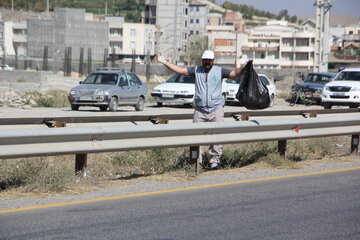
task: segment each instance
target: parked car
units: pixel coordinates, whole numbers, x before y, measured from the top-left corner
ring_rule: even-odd
[[[80,106],[94,106],[99,107],[101,111],[105,111],[108,109],[114,113],[119,105],[127,105],[134,106],[137,111],[141,111],[144,109],[144,105],[148,97],[148,88],[147,84],[142,82],[138,76],[134,72],[118,71],[111,70],[107,71],[102,70],[92,73],[79,85],[71,89],[68,98],[71,104],[71,110],[78,110]]]
[[[12,67],[8,66],[10,65],[4,64],[2,65],[0,65],[0,69],[3,70],[13,70],[16,68]]]
[[[334,105],[345,105],[351,107],[349,108],[354,108],[359,107],[360,103],[360,68],[348,68],[350,69],[345,69],[338,73],[332,82],[326,84],[323,91],[321,96],[321,100],[323,103],[325,109],[330,109]]]
[[[332,81],[336,75],[335,73],[329,73],[319,72],[321,73],[315,72],[313,72],[308,74],[306,78],[300,83],[293,84],[291,87],[291,95],[295,95],[299,88],[300,89],[301,89],[303,96],[312,101],[316,102],[317,104],[321,104],[321,95],[325,84]]]
[[[236,95],[238,91],[241,79],[241,77],[238,77],[234,79],[227,79],[226,82],[228,83],[228,87],[229,93],[227,97],[226,101],[231,102],[239,103],[238,99],[236,99]],[[269,92],[270,102],[269,107],[272,107],[274,103],[274,100],[276,96],[276,87],[270,80],[266,75],[262,74],[258,74],[259,78],[267,87]]]
[[[155,100],[157,102],[157,106],[160,107],[165,103],[174,104],[181,104],[188,105],[194,107],[195,89],[195,76],[185,76],[178,74],[174,74],[163,83],[155,87],[152,92],[151,95]],[[228,89],[227,84],[223,81],[222,89],[223,95],[223,105],[225,105],[226,98],[228,93]]]

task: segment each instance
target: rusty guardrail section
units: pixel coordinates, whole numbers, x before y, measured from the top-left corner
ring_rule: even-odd
[[[111,115],[95,116],[72,116],[66,117],[62,116],[46,117],[31,117],[27,118],[21,117],[0,117],[0,125],[15,125],[38,124],[42,124],[47,121],[62,121],[68,123],[74,123],[109,122],[130,122],[147,121],[154,117],[159,117],[164,119],[177,120],[188,119],[192,119],[193,113],[165,114],[152,115],[142,114],[137,113],[136,115],[131,115],[115,116]],[[309,113],[314,112],[318,114],[328,114],[351,113],[360,112],[360,108],[343,108],[341,109],[302,109],[280,110],[276,111],[270,110],[256,110],[254,111],[248,110],[232,112],[225,112],[225,117],[231,117],[237,115],[246,114],[252,117],[255,116],[276,116],[297,115],[301,115],[305,113]]]
[[[360,116],[351,116],[335,117],[327,119],[321,118],[287,119],[275,120],[260,120],[214,123],[199,123],[179,124],[118,126],[55,128],[36,129],[22,128],[15,130],[11,129],[0,130],[0,159],[50,155],[80,154],[160,148],[183,147],[205,145],[217,143],[221,144],[240,143],[275,140],[279,142],[279,146],[283,146],[284,140],[301,138],[320,137],[342,135],[353,135],[352,149],[358,151],[360,128]]]

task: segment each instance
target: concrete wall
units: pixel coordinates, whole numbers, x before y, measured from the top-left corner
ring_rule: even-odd
[[[80,59],[80,48],[85,48],[84,57],[87,60],[87,49],[92,48],[92,60],[102,60],[104,56],[104,49],[109,47],[109,26],[107,22],[103,22],[85,21],[85,9],[55,9],[55,19],[28,19],[28,56],[33,57],[43,57],[44,51],[44,46],[49,46],[49,51],[48,55],[50,59],[51,57],[60,58],[65,56],[65,47],[72,47],[72,59]]]

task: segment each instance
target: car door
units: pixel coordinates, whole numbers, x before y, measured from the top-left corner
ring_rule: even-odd
[[[119,104],[121,105],[125,105],[130,103],[131,101],[131,94],[132,96],[130,84],[126,74],[123,72],[122,71],[119,75],[118,88],[118,92]]]
[[[143,94],[143,85],[140,79],[133,73],[128,73],[126,74],[129,81],[129,85],[130,85],[129,89],[130,95],[129,93],[130,102],[136,104],[137,100],[138,100],[139,96]]]

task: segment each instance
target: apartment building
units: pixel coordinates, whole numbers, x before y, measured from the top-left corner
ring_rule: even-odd
[[[242,46],[242,53],[245,57],[242,59],[254,59],[254,63],[260,68],[299,68],[312,69],[314,66],[315,36],[315,32],[307,32],[293,27],[289,27],[285,21],[271,21],[265,26],[254,28],[244,35]]]
[[[204,36],[206,32],[206,27],[208,23],[208,16],[207,16],[209,11],[208,6],[205,4],[194,3],[189,5],[189,9],[188,14],[189,12],[189,20],[188,24],[189,34],[191,36]]]
[[[233,26],[208,26],[208,31],[209,39],[214,44],[217,64],[229,65],[233,64],[237,64],[237,60],[241,64],[245,63],[248,59],[253,59],[255,68],[271,69],[288,68],[297,68],[312,69],[314,66],[314,54],[315,34],[312,32],[307,32],[293,27],[289,27],[285,21],[269,21],[267,25],[253,28],[243,33],[236,33]]]
[[[115,55],[117,59],[121,59],[126,60],[132,57],[133,53],[138,56],[142,59],[145,59],[145,57],[148,53],[152,56],[155,55],[155,37],[156,29],[155,25],[150,24],[134,23],[127,23],[124,21],[124,17],[106,17],[105,19],[109,24],[109,52],[111,55]]]
[[[231,65],[235,64],[236,57],[238,49],[237,46],[237,35],[234,30],[234,26],[216,25],[208,25],[207,28],[207,33],[209,45],[213,47],[216,58],[216,64],[227,65]]]
[[[175,61],[183,61],[179,58],[184,55],[188,41],[189,35],[189,0],[146,0],[145,18],[144,21],[147,24],[159,25],[156,42],[156,52],[162,52],[166,57]]]
[[[48,45],[48,54],[50,58],[57,54],[64,56],[65,48],[70,46],[72,49],[72,59],[79,59],[81,48],[83,48],[87,54],[89,48],[91,51],[91,58],[94,60],[103,60],[104,56],[104,51],[109,47],[109,26],[107,22],[91,21],[87,21],[85,18],[85,9],[55,8],[54,11],[54,18],[44,19],[28,19],[27,24],[27,56],[32,57],[39,58],[43,57],[44,51],[44,47]]]

